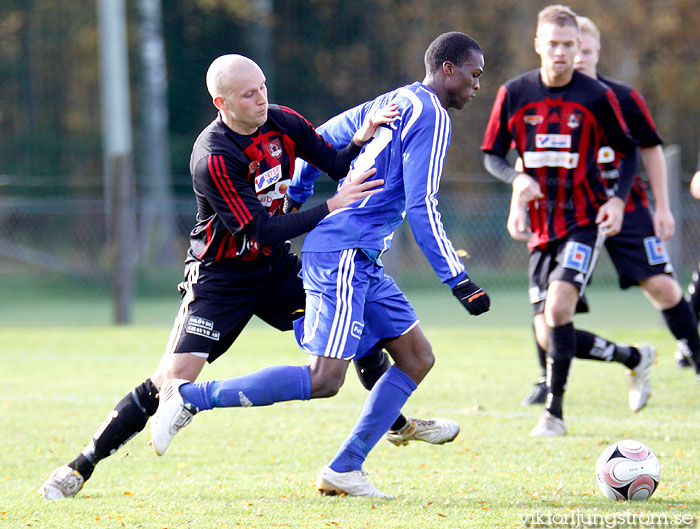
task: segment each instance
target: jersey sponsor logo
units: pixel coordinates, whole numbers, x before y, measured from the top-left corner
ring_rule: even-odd
[[[644,238],[644,245],[649,265],[657,265],[670,262],[669,260],[664,242],[654,236]]]
[[[280,158],[282,155],[282,148],[280,140],[278,138],[274,138],[264,145],[264,147],[270,155],[276,158]]]
[[[214,322],[197,316],[190,316],[185,327],[185,332],[191,334],[201,336],[217,342],[220,338],[220,332],[215,330],[214,329]]]
[[[563,261],[562,266],[585,274],[587,272],[591,257],[592,252],[591,247],[576,241],[568,241],[564,249]]]
[[[526,151],[523,156],[523,163],[526,168],[557,167],[572,169],[578,167],[579,154],[560,151]]]
[[[274,201],[278,199],[282,199],[286,193],[288,189],[289,179],[285,179],[275,185],[274,189],[267,193],[258,195],[258,199],[263,206],[270,206]]]
[[[256,193],[257,193],[277,182],[282,176],[282,172],[281,165],[278,165],[259,175],[255,179],[255,189]]]
[[[363,331],[364,325],[362,322],[358,321],[353,321],[351,327],[351,335],[356,338],[359,339],[361,336]]]
[[[523,117],[523,121],[528,125],[535,126],[543,122],[544,121],[544,117],[540,115],[526,115]]]
[[[579,128],[580,124],[580,117],[572,112],[569,117],[567,122],[567,126],[571,129]]]
[[[598,150],[597,159],[598,164],[614,162],[615,158],[615,153],[613,149],[608,146],[604,146]]]
[[[260,163],[257,159],[249,164],[249,178],[255,175],[255,174],[258,170],[260,166]]]
[[[536,134],[535,140],[537,148],[571,148],[571,136],[567,134]]]

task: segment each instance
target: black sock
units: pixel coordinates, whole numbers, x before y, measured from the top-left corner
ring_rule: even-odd
[[[553,327],[550,334],[550,347],[547,367],[548,371],[547,376],[549,393],[545,407],[551,414],[559,418],[563,418],[563,407],[562,409],[563,398],[568,378],[571,362],[576,350],[576,334],[573,324],[569,323],[564,325]]]
[[[614,343],[587,331],[576,329],[576,358],[599,361],[623,363],[628,368],[633,369],[639,362],[640,358],[639,353],[636,348]]]
[[[545,380],[546,376],[547,352],[543,347],[542,348],[537,340],[537,336],[533,325],[533,330],[535,338],[536,351],[539,363],[541,370],[541,374],[540,381]]]
[[[367,390],[371,390],[381,376],[392,366],[388,356],[382,349],[377,352],[359,359],[354,362],[357,374],[360,381]],[[407,422],[405,416],[401,414],[391,426],[389,430],[397,431],[403,427]]]
[[[149,378],[126,395],[109,414],[90,442],[79,456],[67,465],[78,471],[85,480],[89,479],[97,463],[115,452],[145,427],[148,418],[154,414],[158,407],[157,390]]]
[[[685,341],[691,353],[693,361],[696,371],[700,372],[700,338],[698,335],[698,322],[696,317],[690,304],[682,297],[678,304],[674,307],[662,311],[662,314],[670,331],[676,339]]]

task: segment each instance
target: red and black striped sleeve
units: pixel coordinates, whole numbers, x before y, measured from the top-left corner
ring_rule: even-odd
[[[236,234],[252,221],[256,214],[264,214],[264,209],[255,196],[254,192],[240,174],[242,168],[231,158],[223,154],[212,153],[200,159],[195,167],[194,180],[195,191],[203,196],[224,224],[229,232]]]
[[[303,234],[311,230],[329,212],[327,203],[293,214],[269,217],[266,209],[262,206],[249,183],[245,179],[247,167],[223,154],[209,154],[198,162],[195,168],[195,183],[196,191],[204,196],[230,233],[234,235],[245,231],[262,246],[271,246]]]

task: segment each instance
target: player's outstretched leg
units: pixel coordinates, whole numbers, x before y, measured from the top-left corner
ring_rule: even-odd
[[[151,422],[151,443],[156,455],[163,455],[176,433],[188,424],[195,413],[216,408],[262,406],[290,400],[308,400],[311,395],[311,384],[309,366],[276,366],[268,367],[246,375],[221,381],[210,381],[199,383],[190,383],[186,380],[174,379],[166,381],[161,389],[160,405]]]
[[[453,441],[460,432],[460,426],[454,421],[440,418],[422,419],[407,417],[401,414],[394,422],[384,437],[395,446],[405,446],[411,441],[422,441],[431,444],[443,444]],[[358,377],[365,388],[371,390],[382,375],[392,366],[386,351],[381,350],[364,356],[354,362]]]
[[[373,487],[362,471],[362,465],[368,453],[382,437],[393,420],[418,385],[403,371],[394,365],[383,375],[368,395],[363,410],[350,435],[343,444],[329,465],[323,469],[319,475],[316,483],[318,492],[325,495],[342,494],[364,496],[373,496],[388,497]]]
[[[55,469],[41,486],[39,492],[44,498],[53,500],[75,496],[82,488],[84,484],[91,476],[98,462],[114,453],[134,436],[144,428],[149,417],[156,411],[158,404],[158,390],[149,378],[126,395],[122,399],[108,415],[90,442],[78,456],[72,461]]]
[[[650,369],[656,357],[656,349],[651,345],[646,343],[629,346],[624,344],[611,342],[604,338],[584,330],[576,329],[576,358],[590,360],[621,363],[629,369],[629,388],[628,399],[630,408],[636,412],[641,410],[647,403],[651,394]]]

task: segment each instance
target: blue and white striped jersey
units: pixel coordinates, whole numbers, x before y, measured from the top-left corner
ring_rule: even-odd
[[[328,215],[306,236],[301,252],[322,252],[358,248],[364,250],[369,256],[377,256],[389,249],[394,231],[407,216],[416,241],[441,280],[452,287],[465,277],[465,270],[444,230],[437,207],[437,195],[445,156],[451,137],[451,120],[435,93],[418,81],[387,93],[336,116],[318,128],[318,132],[333,146],[343,146],[348,144],[367,116],[392,103],[397,104],[400,116],[392,125],[380,126],[353,163],[350,178],[373,167],[377,167],[377,173],[372,177],[386,180],[382,191]],[[313,193],[313,184],[319,174],[319,170],[303,161],[297,167],[288,193],[296,201],[303,202]]]

